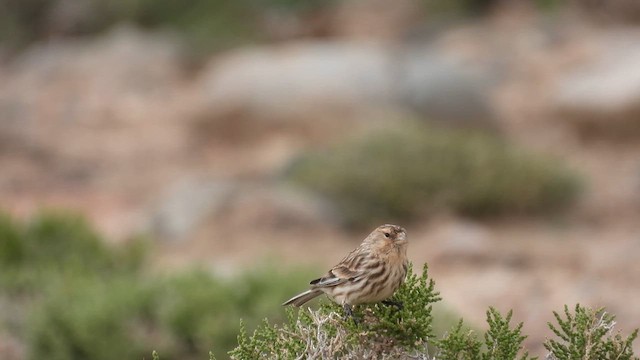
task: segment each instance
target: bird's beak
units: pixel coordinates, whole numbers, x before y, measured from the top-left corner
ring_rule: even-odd
[[[406,233],[403,231],[404,232],[400,232],[397,236],[396,242],[401,243],[406,243],[407,241]]]

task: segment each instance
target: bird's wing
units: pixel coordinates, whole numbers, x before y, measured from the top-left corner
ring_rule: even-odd
[[[314,280],[309,283],[315,287],[330,287],[339,285],[349,281],[355,281],[361,277],[364,272],[351,269],[343,265],[338,265],[331,270],[324,276],[320,278]]]
[[[341,264],[334,267],[330,272],[339,278],[351,281],[354,281],[363,275],[364,271],[354,269],[350,268],[343,264]]]

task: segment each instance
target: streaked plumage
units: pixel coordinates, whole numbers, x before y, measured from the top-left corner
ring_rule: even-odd
[[[382,225],[369,234],[360,245],[322,277],[310,282],[310,289],[289,299],[283,305],[301,306],[312,299],[324,293],[337,303],[343,305],[347,314],[351,315],[351,306],[366,303],[372,303],[382,301],[391,297],[402,283],[406,275],[408,263],[406,255],[407,245],[406,232],[404,228],[394,225]]]

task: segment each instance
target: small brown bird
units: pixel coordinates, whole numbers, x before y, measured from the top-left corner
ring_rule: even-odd
[[[399,226],[389,224],[380,226],[367,236],[358,248],[354,250],[322,277],[310,282],[310,289],[293,297],[287,301],[283,305],[301,306],[316,297],[324,293],[337,303],[342,305],[347,316],[352,316],[352,306],[364,303],[371,303],[380,302],[401,307],[400,303],[386,301],[402,284],[407,273],[408,263],[406,254],[408,242],[405,229]]]

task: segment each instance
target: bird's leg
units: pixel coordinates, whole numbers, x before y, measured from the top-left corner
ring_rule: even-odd
[[[381,302],[383,303],[382,304],[389,306],[395,306],[398,310],[402,310],[404,307],[403,303],[401,301],[389,300],[385,300]]]
[[[348,320],[349,318],[353,319],[354,322],[357,326],[358,322],[358,321],[354,315],[352,310],[352,306],[349,304],[346,303],[342,305],[345,312],[345,320]]]

